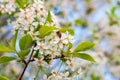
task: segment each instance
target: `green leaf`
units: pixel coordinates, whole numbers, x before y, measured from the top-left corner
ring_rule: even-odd
[[[77,46],[74,51],[75,52],[85,51],[90,49],[93,48],[95,44],[91,42],[83,42]]]
[[[68,45],[68,49],[71,49],[72,47],[73,46],[71,42],[69,42]]]
[[[6,56],[2,56],[4,57],[0,57],[0,64],[6,63],[12,61],[16,59],[17,58]]]
[[[24,58],[29,54],[30,50],[23,50],[18,54],[23,58]]]
[[[69,31],[68,32],[70,33],[68,34],[74,35],[74,30],[71,28],[62,28],[58,31],[63,32]]]
[[[87,24],[84,20],[78,19],[76,19],[75,22],[75,26],[81,26],[86,27],[87,25]]]
[[[94,58],[89,55],[90,54],[80,53],[75,52],[71,54],[73,55],[71,56],[79,58],[93,62],[95,62],[95,60],[93,59]]]
[[[52,31],[58,29],[56,27],[50,26],[51,27],[46,26],[42,26],[39,31],[39,37],[42,38],[50,34]]]
[[[19,45],[21,50],[24,50],[30,46],[31,46],[33,41],[32,38],[28,33],[27,35],[23,36],[20,40]]]
[[[8,78],[4,76],[0,76],[0,80],[10,80]]]
[[[15,51],[3,45],[0,45],[0,52],[15,52]]]
[[[40,58],[39,50],[37,50],[33,57],[36,58],[40,59],[38,58]]]
[[[16,42],[18,33],[18,30],[17,30],[14,35],[12,39],[11,45],[15,50],[16,46]]]
[[[116,6],[115,6],[111,8],[111,13],[114,14],[115,14],[115,12],[117,8]]]
[[[27,3],[28,5],[29,0],[15,0],[17,5],[19,8],[23,8],[26,7]]]
[[[48,23],[52,23],[53,21],[52,22],[52,17],[50,11],[48,11],[48,14],[46,19],[45,24]]]
[[[70,57],[71,55],[71,53],[67,52],[63,52],[62,54],[66,57]]]
[[[68,22],[64,22],[66,23],[61,23],[61,26],[64,27],[68,27],[72,26],[72,23]]]

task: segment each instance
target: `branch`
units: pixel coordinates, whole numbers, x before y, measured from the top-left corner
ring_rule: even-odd
[[[37,45],[35,44],[32,48],[32,50],[30,54],[30,56],[28,60],[28,62],[26,62],[25,66],[22,72],[18,78],[18,80],[22,80],[22,78],[28,66],[31,61],[34,51],[34,47]]]
[[[37,45],[35,44],[32,49],[31,53],[30,54],[30,58],[29,56],[28,62],[25,63],[25,66],[21,74],[18,79],[18,80],[22,80],[22,78],[30,62],[36,61],[33,59],[32,58],[34,50],[34,47]],[[62,58],[64,56],[57,56],[52,59],[55,59]]]

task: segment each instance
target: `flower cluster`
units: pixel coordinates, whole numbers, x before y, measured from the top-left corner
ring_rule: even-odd
[[[46,36],[42,39],[37,40],[37,47],[36,45],[35,50],[39,50],[39,53],[42,54],[54,54],[54,56],[52,57],[59,56],[60,56],[61,50],[68,49],[66,48],[70,45],[68,45],[69,42],[73,43],[74,39],[73,36],[71,36],[68,32],[64,33],[60,33],[60,35],[60,37],[58,33],[60,32],[53,31],[55,32],[52,33],[48,36]]]
[[[35,30],[33,29],[36,29],[39,24],[40,26],[44,25],[46,18],[48,14],[47,11],[46,11],[42,1],[36,0],[34,0],[34,3],[30,5],[26,8],[24,9],[20,9],[20,12],[17,14],[16,15],[17,19],[16,22],[12,23],[15,25],[14,28],[15,30],[19,29],[20,30],[24,32],[22,33],[27,32],[31,33]],[[47,22],[45,23],[49,25],[47,26],[56,26],[56,20],[54,20],[54,15],[52,15],[53,19],[52,20],[53,22],[51,24],[47,23]]]
[[[34,60],[38,62],[38,65],[43,67],[47,65],[47,66],[51,66],[51,65],[54,61],[54,59],[57,59],[62,60],[66,62],[66,66],[65,70],[67,70],[67,73],[66,71],[62,72],[57,72],[56,70],[52,70],[52,71],[50,76],[46,77],[47,75],[44,76],[45,80],[51,80],[49,79],[55,80],[68,79],[70,80],[72,77],[69,79],[68,76],[70,76],[72,72],[75,72],[75,76],[77,74],[79,74],[80,68],[79,66],[76,66],[75,61],[77,59],[73,59],[73,57],[66,57],[62,54],[67,51],[68,53],[70,44],[73,44],[74,40],[74,36],[69,33],[69,29],[67,32],[67,30],[62,32],[61,30],[60,32],[61,27],[60,29],[57,24],[58,24],[56,18],[52,12],[47,12],[44,6],[43,2],[42,2],[39,0],[34,0],[34,2],[35,3],[31,4],[24,9],[20,9],[20,11],[15,15],[16,17],[16,21],[13,22],[14,28],[15,33],[18,29],[23,36],[27,34],[29,34],[32,38],[34,41],[36,45],[34,47],[34,54],[40,53],[38,54],[40,55],[39,57],[35,57]],[[48,31],[51,30],[50,32],[49,34],[41,37],[40,34],[42,34],[40,31],[42,28],[46,30],[46,27]],[[47,33],[47,31],[44,31],[43,34],[46,33]],[[54,29],[52,30],[50,29]]]
[[[6,14],[11,14],[13,11],[14,13],[16,9],[15,0],[0,0],[0,12],[3,14],[8,13]]]
[[[48,54],[56,54],[60,53],[61,50],[67,46],[68,46],[69,41],[71,43],[73,43],[74,39],[72,35],[70,35],[67,31],[64,33],[62,33],[57,30],[53,30],[49,36],[45,36],[44,38],[39,38],[39,28],[45,25],[45,26],[49,27],[54,26],[56,27],[57,25],[55,24],[57,24],[55,16],[50,12],[51,13],[47,13],[47,11],[46,11],[44,6],[42,2],[38,0],[35,0],[33,4],[28,7],[24,10],[25,9],[21,9],[20,11],[16,16],[17,18],[15,22],[13,22],[14,27],[14,31],[19,30],[20,30],[23,35],[28,34],[30,34],[33,39],[34,40],[35,40],[37,44],[35,48],[33,49],[38,50],[39,50],[39,51],[42,55],[43,53]],[[52,22],[46,20],[46,19],[49,14],[51,18],[52,16]],[[60,28],[58,27],[57,27],[58,29]]]
[[[58,24],[57,19],[54,14],[50,11],[47,11],[45,8],[44,3],[40,0],[10,0],[12,1],[6,0],[1,0],[0,3],[0,16],[2,12],[3,13],[6,14],[10,14],[10,16],[12,16],[11,22],[12,22],[14,34],[12,40],[9,42],[7,47],[3,45],[0,45],[0,51],[5,52],[10,52],[15,53],[16,56],[18,61],[23,62],[25,66],[23,70],[19,76],[18,80],[21,80],[28,66],[28,65],[32,65],[29,63],[33,63],[35,68],[36,65],[38,69],[35,79],[40,77],[40,79],[47,80],[76,80],[80,79],[81,69],[80,64],[77,64],[81,62],[80,58],[81,59],[88,60],[88,61],[95,62],[95,60],[89,55],[83,52],[88,50],[94,47],[94,43],[90,42],[83,42],[79,44],[74,48],[73,49],[74,37],[74,31],[70,28],[68,27],[60,28]],[[10,61],[15,60],[17,59],[13,57],[2,56],[4,57],[0,57],[1,60],[5,59],[10,59]],[[12,5],[9,8],[13,7],[12,8],[12,9],[5,8],[9,3]],[[15,10],[15,13],[11,13],[14,12]],[[4,50],[1,49],[4,48]],[[29,69],[32,70],[32,69],[33,68]],[[13,6],[14,4],[14,8]],[[16,8],[15,6],[16,4]]]
[[[78,80],[79,79],[79,75],[75,74],[74,76],[70,77],[69,78],[70,73],[68,72],[59,73],[57,72],[52,72],[52,75],[47,78],[47,76],[45,74],[43,78],[45,80]]]

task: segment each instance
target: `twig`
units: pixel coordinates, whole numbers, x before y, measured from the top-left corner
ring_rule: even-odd
[[[30,62],[36,61],[33,59],[32,58],[34,51],[34,47],[37,45],[35,44],[32,49],[31,54],[30,52],[30,56],[27,63],[27,61],[25,61],[25,66],[23,70],[18,79],[18,80],[22,80],[22,78]],[[62,58],[64,56],[57,56],[52,59],[55,59]],[[63,63],[61,63],[60,68],[62,64]],[[58,69],[58,71],[59,71],[59,70]]]
[[[31,61],[34,51],[34,47],[37,45],[35,44],[32,48],[32,50],[30,54],[30,56],[28,60],[28,62],[26,62],[25,66],[22,72],[18,78],[18,80],[22,80],[22,78],[28,66]]]
[[[38,69],[35,77],[34,80],[37,80],[37,76],[38,78],[39,72],[41,70]]]

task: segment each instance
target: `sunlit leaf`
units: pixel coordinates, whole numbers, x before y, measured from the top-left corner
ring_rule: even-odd
[[[3,45],[0,45],[0,52],[13,52],[15,51]]]
[[[48,23],[54,22],[52,21],[52,17],[50,11],[48,11],[48,13],[47,17],[45,21],[45,24]]]
[[[48,27],[49,26],[42,26],[39,31],[39,37],[41,38],[45,37],[45,36],[50,34],[52,32],[54,32],[52,31],[57,29],[57,28],[52,26]]]
[[[30,46],[31,46],[33,41],[32,38],[28,33],[27,35],[23,36],[20,40],[19,45],[21,50],[24,50]]]
[[[66,57],[72,56],[71,55],[71,53],[67,52],[63,52],[62,54]]]
[[[88,24],[84,21],[80,19],[76,19],[75,22],[75,26],[79,26],[86,27],[87,25]]]
[[[75,57],[86,60],[93,62],[95,62],[94,58],[88,54],[84,53],[81,53],[75,52],[71,54],[73,55],[71,56]]]
[[[4,76],[0,76],[0,80],[10,80],[8,78]]]
[[[71,49],[73,45],[71,45],[73,44],[69,42],[68,45],[68,49]]]
[[[20,51],[19,55],[23,58],[25,58],[30,52],[30,50],[23,50],[21,51]]]
[[[85,51],[90,49],[94,47],[95,44],[91,42],[83,42],[79,44],[74,50],[74,52],[76,52]]]
[[[12,61],[16,59],[17,58],[6,56],[2,56],[4,57],[0,57],[0,64],[6,63]]]
[[[16,5],[21,8],[27,7],[25,6],[28,4],[29,0],[14,0],[16,1]]]
[[[68,32],[70,33],[68,34],[74,35],[74,30],[71,28],[62,28],[58,31],[63,32],[69,31]]]
[[[72,26],[72,23],[68,22],[64,22],[66,23],[61,23],[61,26],[64,27],[68,27]]]
[[[116,6],[115,6],[111,8],[111,13],[114,14],[115,14],[115,12],[117,8]]]
[[[12,39],[11,46],[14,48],[16,48],[16,43],[18,32],[19,31],[16,31]]]

